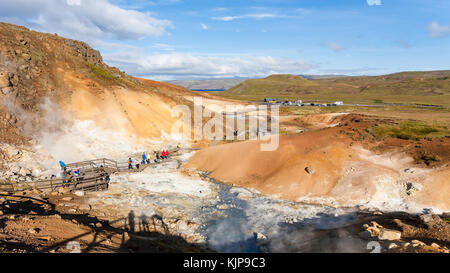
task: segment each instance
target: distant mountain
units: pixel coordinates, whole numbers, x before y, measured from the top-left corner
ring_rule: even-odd
[[[334,78],[349,77],[346,75],[335,74],[317,75],[312,75],[305,74],[301,75],[298,75],[309,80],[326,79]]]
[[[230,88],[246,80],[246,78],[235,78],[231,79],[215,79],[193,80],[180,80],[168,81],[168,84],[169,83],[185,87],[185,88],[193,90],[194,89],[223,89],[225,90]]]
[[[404,72],[379,76],[338,76],[328,77],[311,80],[307,76],[285,75],[274,75],[261,79],[249,79],[220,94],[221,96],[238,99],[247,100],[261,100],[266,97],[286,98],[301,99],[313,101],[323,101],[342,100],[346,101],[371,103],[388,102],[402,102],[422,104],[450,105],[450,71]]]
[[[249,79],[226,91],[227,94],[240,95],[248,96],[251,95],[263,95],[274,94],[281,95],[282,93],[286,93],[295,92],[300,89],[308,87],[309,88],[317,85],[314,81],[308,80],[300,76],[295,75],[283,74],[278,75],[272,75],[262,79]]]

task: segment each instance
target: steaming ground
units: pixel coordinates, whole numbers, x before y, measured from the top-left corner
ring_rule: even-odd
[[[146,138],[142,138],[136,139],[125,131],[107,129],[100,127],[92,120],[75,120],[70,122],[66,120],[62,125],[55,130],[45,129],[32,140],[33,146],[29,149],[24,149],[20,151],[6,144],[2,145],[10,150],[10,156],[15,156],[15,160],[9,164],[9,169],[24,169],[24,173],[33,173],[34,178],[43,179],[48,178],[52,175],[60,176],[60,168],[58,163],[60,160],[66,163],[77,162],[102,158],[106,158],[125,163],[130,155],[136,160],[140,160],[140,156],[144,151],[148,152],[157,150],[168,149],[178,144],[173,137],[162,132],[166,136],[159,140],[153,140]]]
[[[354,219],[353,210],[349,210],[322,206],[315,206],[280,200],[260,195],[257,191],[225,185],[208,178],[204,175],[193,171],[189,177],[180,173],[179,166],[190,158],[190,154],[185,155],[177,160],[148,168],[144,172],[129,174],[119,174],[111,177],[110,191],[90,194],[89,204],[104,211],[104,209],[113,210],[118,218],[128,215],[130,211],[139,216],[145,215],[146,217],[161,216],[170,230],[194,242],[206,245],[219,252],[250,252],[283,251],[283,234],[288,234],[287,231],[298,230],[308,231],[317,228],[325,229],[332,228],[346,224]]]

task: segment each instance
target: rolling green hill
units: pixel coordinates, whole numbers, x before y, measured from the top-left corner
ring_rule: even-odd
[[[428,72],[403,72],[394,74],[378,76],[344,77],[336,78],[309,80],[299,76],[291,75],[274,75],[261,79],[253,79],[247,80],[228,90],[219,95],[230,98],[254,101],[262,100],[267,97],[273,97],[281,99],[301,99],[305,101],[309,101],[328,102],[338,100],[351,103],[410,103],[417,104],[450,105],[450,71],[432,71]]]

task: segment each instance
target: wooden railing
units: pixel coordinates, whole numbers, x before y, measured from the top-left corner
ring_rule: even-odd
[[[108,182],[106,177],[113,173],[122,172],[139,172],[144,170],[148,167],[157,165],[163,162],[170,162],[170,160],[162,159],[159,163],[155,162],[140,165],[138,170],[134,164],[133,169],[128,169],[128,162],[120,163],[110,159],[103,158],[99,159],[78,162],[69,164],[66,165],[66,174],[64,178],[40,180],[29,182],[20,182],[8,181],[0,182],[0,191],[11,193],[27,191],[36,189],[41,191],[45,190],[49,190],[53,191],[59,188],[68,188],[72,190],[100,190],[108,188]],[[175,155],[180,149],[175,149],[168,152],[170,156]],[[73,171],[78,168],[80,171],[80,176],[76,177],[74,176]]]

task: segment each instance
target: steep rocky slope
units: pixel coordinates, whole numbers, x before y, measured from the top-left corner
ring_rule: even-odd
[[[188,90],[177,86],[137,79],[127,75],[118,69],[105,64],[100,53],[85,43],[60,37],[56,35],[40,33],[18,26],[0,22],[0,138],[3,161],[17,160],[17,154],[8,145],[18,146],[40,152],[45,155],[44,160],[52,158],[52,165],[57,160],[79,160],[107,156],[113,152],[122,153],[135,150],[138,146],[143,149],[154,141],[170,142],[171,128],[176,120],[171,114],[172,107],[178,104],[192,105],[184,98],[192,93]]]

